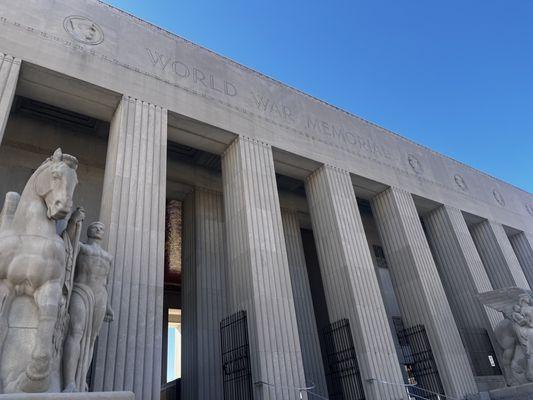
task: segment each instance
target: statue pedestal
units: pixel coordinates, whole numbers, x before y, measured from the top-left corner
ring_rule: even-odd
[[[131,392],[84,392],[82,393],[34,393],[32,394],[28,393],[0,394],[0,399],[13,400],[87,400],[135,400],[135,395]]]
[[[493,400],[533,400],[533,383],[528,383],[522,385],[497,389],[489,391],[490,399]]]

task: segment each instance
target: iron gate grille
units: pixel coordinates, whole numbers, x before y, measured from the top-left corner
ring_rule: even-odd
[[[444,391],[443,387],[425,328],[423,325],[416,325],[408,328],[397,330],[399,342],[407,345],[400,345],[403,357],[404,364],[408,374],[414,378],[416,382],[408,382],[411,383],[416,383],[419,388],[415,387],[408,388],[413,395],[435,400],[439,399],[438,395],[432,393],[439,393],[444,395]]]
[[[251,370],[250,361],[246,311],[240,311],[222,320],[220,326],[223,378],[224,400],[249,400],[253,399]]]
[[[324,331],[324,343],[326,348],[327,366],[327,375],[330,387],[330,400],[362,400],[365,398],[359,369],[354,346],[350,327],[348,319],[343,319],[328,325]]]
[[[498,363],[494,349],[492,345],[487,331],[481,328],[477,329],[472,328],[459,330],[470,358],[474,372],[474,375],[479,376],[501,375],[502,373]]]

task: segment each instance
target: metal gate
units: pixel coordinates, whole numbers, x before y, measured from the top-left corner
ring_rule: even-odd
[[[417,325],[404,329],[396,325],[398,337],[408,378],[414,378],[414,382],[410,381],[409,383],[415,383],[420,389],[413,387],[408,389],[413,395],[438,400],[439,398],[438,394],[444,395],[444,390],[437,368],[424,325]]]
[[[221,345],[222,357],[223,382],[224,396],[224,400],[252,400],[253,396],[252,377],[251,372],[246,311],[240,311],[222,320],[220,324]]]
[[[354,346],[350,327],[348,319],[343,319],[328,325],[324,330],[324,342],[326,350],[327,364],[327,375],[331,400],[362,400],[365,398],[359,369]]]

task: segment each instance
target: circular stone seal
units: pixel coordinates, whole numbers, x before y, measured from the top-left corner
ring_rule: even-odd
[[[505,206],[505,201],[503,196],[498,190],[494,189],[493,191],[493,195],[498,204],[502,206]]]
[[[464,179],[460,174],[456,174],[455,173],[454,178],[456,184],[461,190],[466,191],[468,188]]]
[[[422,164],[420,162],[414,155],[410,154],[408,154],[408,160],[409,164],[414,171],[419,174],[423,172]]]
[[[64,19],[63,26],[67,33],[75,40],[82,43],[90,45],[97,45],[103,42],[104,38],[103,30],[95,23],[86,17],[78,16],[69,16]]]

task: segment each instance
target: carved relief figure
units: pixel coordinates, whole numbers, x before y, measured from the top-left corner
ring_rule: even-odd
[[[1,366],[4,378],[0,388],[0,392],[35,392],[46,391],[49,386],[53,353],[53,339],[59,312],[63,297],[63,285],[65,280],[67,257],[65,243],[56,232],[56,221],[63,219],[71,212],[73,192],[77,184],[77,159],[58,150],[38,168],[28,181],[17,204],[17,196],[8,195],[3,213],[0,234],[0,346]],[[20,370],[20,361],[16,355],[6,353],[5,343],[11,325],[18,325],[10,319],[10,311],[13,303],[19,296],[26,296],[34,301],[36,312],[36,334],[32,337],[31,356],[25,368]]]
[[[494,330],[495,337],[502,350],[502,358],[501,362],[503,373],[508,385],[513,386],[533,382],[533,299],[531,291],[514,287],[506,288],[480,294],[479,296],[482,303],[503,313],[505,319],[498,324]]]
[[[87,244],[81,243],[77,260],[73,288],[69,308],[70,319],[68,335],[65,341],[63,357],[63,377],[66,387],[65,392],[86,391],[85,382],[90,365],[95,341],[104,320],[109,321],[113,320],[113,312],[109,306],[106,285],[112,262],[112,256],[101,247],[101,242],[104,236],[105,226],[100,222],[95,222],[89,225],[87,232],[88,240]],[[83,209],[78,211],[83,213]]]

